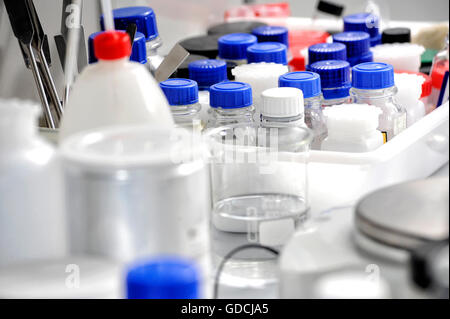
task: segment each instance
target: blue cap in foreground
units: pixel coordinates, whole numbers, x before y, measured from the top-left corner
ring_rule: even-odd
[[[279,81],[279,87],[294,87],[302,90],[304,98],[311,98],[317,96],[321,94],[321,86],[320,77],[317,73],[305,71],[298,71],[296,72],[291,72],[280,76]]]
[[[127,299],[195,299],[199,298],[199,275],[197,269],[192,262],[176,257],[164,257],[155,259],[148,262],[131,268],[128,272],[126,280],[127,288]]]
[[[223,82],[211,86],[210,91],[210,106],[214,108],[220,107],[221,108],[241,108],[251,106],[253,102],[252,99],[252,90],[249,84],[241,82]]]
[[[394,70],[392,65],[384,63],[374,62],[365,63],[359,64],[352,68],[352,86],[357,89],[373,90],[386,88],[391,87],[395,85],[394,80]]]
[[[193,104],[198,102],[198,86],[196,82],[192,80],[179,78],[172,78],[167,80],[160,83],[160,86],[164,93],[170,105],[175,106],[184,105],[188,105]]]

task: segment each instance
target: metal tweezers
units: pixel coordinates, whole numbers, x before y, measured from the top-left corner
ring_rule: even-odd
[[[26,67],[31,69],[35,81],[37,86],[43,109],[43,113],[47,126],[52,129],[57,128],[63,113],[62,105],[60,100],[51,74],[49,68],[51,62],[49,45],[47,37],[43,31],[39,18],[32,0],[4,0],[5,5],[14,34],[18,39],[25,63]]]

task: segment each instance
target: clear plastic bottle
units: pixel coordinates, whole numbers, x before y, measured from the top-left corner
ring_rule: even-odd
[[[204,126],[200,118],[201,103],[199,105],[198,90],[197,84],[194,80],[172,78],[160,83],[160,86],[164,93],[171,107],[171,111],[175,122],[178,126],[191,129],[198,131],[202,130]]]
[[[62,179],[58,160],[55,149],[38,136],[37,127],[37,121],[39,113],[39,106],[27,102],[16,100],[0,100],[0,267],[48,259],[64,257],[67,252],[66,224],[63,206]]]
[[[141,64],[129,61],[131,50],[129,35],[120,31],[107,31],[94,38],[95,53],[100,62],[87,66],[75,81],[61,124],[60,131],[60,140],[64,139],[70,135],[82,131],[107,126],[144,124],[172,127],[174,123],[167,100],[159,86],[145,67]]]
[[[350,65],[347,61],[337,60],[323,60],[309,65],[309,70],[320,75],[322,91],[324,99],[323,102],[323,106],[327,106],[352,103],[349,92],[351,87],[350,70]]]
[[[288,87],[279,87],[265,90],[261,96],[262,100],[261,107],[261,127],[275,127],[279,128],[288,127],[305,127],[304,116],[304,110],[303,95],[302,91],[296,88]]]
[[[344,32],[333,35],[333,42],[337,43],[341,43],[346,45],[347,51],[347,60],[352,67],[358,64],[373,61],[373,54],[370,50],[370,37],[368,33],[364,32]]]
[[[326,127],[322,111],[322,103],[323,99],[321,89],[320,76],[316,73],[305,71],[300,71],[283,74],[279,79],[279,87],[294,87],[300,89],[303,93],[304,101],[305,123],[313,132],[314,137],[312,144],[312,149],[320,149],[321,142],[326,136]]]
[[[211,86],[215,84],[223,82],[228,80],[227,73],[227,62],[220,60],[208,59],[204,59],[191,62],[188,67],[189,73],[189,78],[197,82],[198,86],[199,94],[199,102],[201,105],[201,119],[206,123],[208,119],[211,109],[209,105],[209,91]]]
[[[247,63],[247,48],[253,44],[257,43],[257,38],[253,35],[245,33],[234,33],[225,35],[219,38],[218,43],[219,54],[219,58],[228,61],[234,62],[238,65],[245,64]]]
[[[328,131],[328,135],[322,143],[322,150],[344,152],[367,152],[372,151],[384,144],[383,134],[377,130],[379,123],[379,117],[382,111],[378,107],[365,104],[344,104],[342,105],[332,106],[324,110]]]
[[[249,84],[241,82],[224,82],[213,85],[210,89],[210,105],[212,109],[207,125],[207,128],[212,128],[226,125],[242,123],[254,123],[254,108],[252,104],[252,90]]]
[[[156,16],[152,8],[144,6],[135,6],[131,7],[127,7],[115,9],[113,11],[115,26],[117,30],[126,30],[129,24],[133,23],[137,25],[137,30],[145,35],[146,41],[146,47],[148,63],[148,67],[152,73],[158,68],[164,58],[158,53],[158,49],[162,46],[163,42],[159,35],[156,19]],[[101,18],[101,24],[103,27],[103,15]]]
[[[406,110],[396,101],[395,97],[397,90],[394,80],[394,71],[391,65],[383,63],[371,62],[360,64],[352,68],[352,88],[350,91],[355,103],[369,104],[379,107],[383,112],[380,116],[378,129],[385,135],[385,140],[389,141],[405,129],[407,124]]]

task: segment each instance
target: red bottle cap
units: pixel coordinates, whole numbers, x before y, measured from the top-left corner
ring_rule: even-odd
[[[97,59],[102,60],[114,60],[123,58],[131,56],[131,46],[130,39],[127,33],[120,31],[108,31],[98,35],[94,39],[94,52]]]
[[[421,98],[427,97],[431,94],[432,88],[432,81],[431,77],[423,73],[419,72],[405,71],[395,70],[395,73],[400,73],[415,74],[421,76],[425,79],[425,81],[422,85],[422,93]]]

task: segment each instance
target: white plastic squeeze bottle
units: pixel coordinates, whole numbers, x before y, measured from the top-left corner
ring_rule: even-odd
[[[422,92],[422,86],[425,80],[422,76],[416,74],[400,73],[395,73],[394,77],[396,86],[398,89],[397,97],[396,98],[400,105],[401,105],[406,109],[407,115],[407,128],[422,118],[426,115],[426,109],[424,103],[420,99]]]
[[[39,113],[39,106],[17,100],[0,100],[0,268],[36,261],[64,257],[67,252],[67,246],[65,224],[66,224],[62,200],[62,184],[58,158],[55,149],[39,136],[37,130],[37,121]]]
[[[90,65],[84,69],[73,86],[69,100],[65,110],[60,129],[60,141],[77,132],[108,126],[121,125],[146,124],[167,127],[175,125],[173,120],[168,103],[158,84],[153,78],[147,69],[141,64],[129,61],[131,50],[129,37],[125,32],[117,31],[107,31],[94,38],[94,53],[100,62]]]

